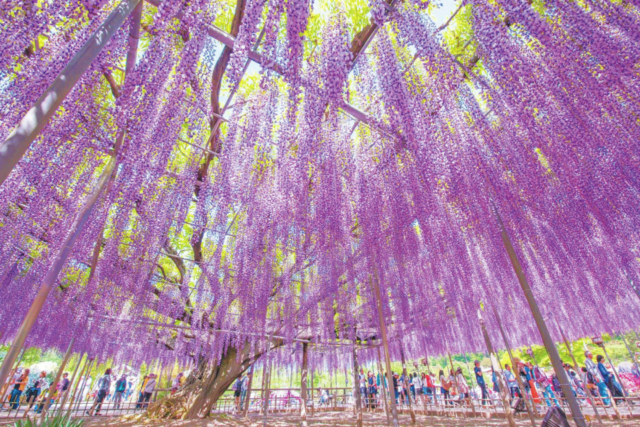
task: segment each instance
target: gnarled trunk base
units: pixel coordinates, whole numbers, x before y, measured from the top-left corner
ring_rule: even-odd
[[[196,370],[190,374],[183,389],[150,405],[147,413],[149,418],[156,419],[193,419],[207,417],[217,401],[228,388],[263,354],[264,350],[254,347],[252,352],[252,346],[248,341],[241,347],[239,355],[237,349],[233,347],[229,348],[218,365],[212,368],[208,367],[206,363],[201,363]],[[282,345],[282,341],[278,340],[270,344],[272,348]]]

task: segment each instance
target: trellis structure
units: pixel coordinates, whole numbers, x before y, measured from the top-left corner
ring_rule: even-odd
[[[1,314],[4,340],[13,342],[0,370],[2,382],[24,344],[64,348],[72,338],[76,350],[118,358],[133,352],[137,359],[193,360],[204,378],[185,392],[199,396],[186,412],[189,417],[208,412],[222,391],[258,358],[275,347],[330,347],[330,364],[371,339],[382,339],[388,374],[391,357],[446,353],[451,345],[463,351],[481,350],[499,335],[498,318],[511,321],[505,332],[513,346],[543,341],[568,397],[576,423],[585,425],[553,343],[561,334],[547,325],[543,317],[553,312],[569,338],[630,329],[638,325],[638,139],[638,6],[605,1],[571,3],[462,0],[439,27],[429,17],[435,6],[419,0],[338,3],[272,0],[209,1],[106,1],[33,4],[30,9],[8,0],[0,12],[2,97],[0,164],[0,293],[7,308]],[[263,68],[260,75],[245,76],[252,60]],[[96,341],[96,332],[117,346]]]

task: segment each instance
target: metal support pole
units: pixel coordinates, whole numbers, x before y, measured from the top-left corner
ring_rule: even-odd
[[[76,387],[73,398],[69,406],[67,417],[70,417],[77,396],[76,412],[79,408],[87,378],[91,370],[92,365],[97,362],[97,358],[93,359],[88,357],[83,370],[83,374],[80,378],[79,384],[80,388]]]
[[[254,373],[254,365],[252,365],[248,373],[249,379],[246,396],[245,399],[246,399],[243,414],[244,417],[247,417],[250,404],[251,393],[252,389],[252,385]]]
[[[300,392],[301,400],[300,408],[301,426],[306,427],[307,425],[307,383],[308,361],[308,343],[302,343],[302,358],[301,381],[301,388]]]
[[[478,311],[478,315],[481,328],[485,341],[491,362],[493,370],[498,380],[499,393],[501,398],[508,422],[510,427],[516,427],[514,416],[511,408],[507,394],[508,392],[506,385],[503,381],[502,371],[495,353],[483,319],[480,311]]]
[[[587,427],[586,421],[583,415],[577,400],[569,384],[569,381],[558,352],[548,330],[547,326],[538,306],[534,295],[522,268],[519,260],[503,223],[494,205],[494,210],[501,232],[503,243],[531,310],[546,349],[548,353],[555,372],[561,386],[564,395],[569,405],[574,421],[578,427]]]
[[[467,358],[466,353],[467,352],[463,352],[463,355],[468,372],[470,376],[470,378],[473,378],[478,386],[476,377],[470,369]],[[473,415],[476,416],[476,412],[472,397],[471,398],[470,392],[468,398],[469,402],[470,406],[471,406]],[[473,380],[472,383],[473,385]]]
[[[68,389],[64,394],[64,396],[61,402],[59,407],[56,412],[57,414],[61,414],[63,410],[70,393],[71,393],[71,389],[75,381],[76,375],[81,363],[84,356],[81,352],[79,356],[78,362],[75,367],[69,385]]]
[[[531,406],[531,403],[528,398],[525,394],[525,389],[524,384],[520,375],[519,368],[517,367],[512,354],[512,350],[510,344],[503,327],[500,316],[498,314],[493,304],[491,306],[501,334],[506,347],[509,358],[512,366],[513,372],[516,378],[525,402],[527,411],[529,416],[532,427],[536,427],[536,423],[534,413]],[[535,402],[534,407],[535,409]]]
[[[378,359],[378,366],[379,376],[383,392],[382,394],[383,398],[383,402],[387,421],[387,425],[391,425],[389,409],[387,398],[388,398],[387,391],[387,386],[385,385],[385,381],[384,372],[382,368],[381,355],[380,351],[380,347],[377,347]]]
[[[270,392],[271,368],[269,362],[265,362],[265,373],[264,390],[263,411],[264,409],[263,418],[263,427],[267,427],[267,421],[269,404]]]
[[[562,339],[573,362],[574,368],[579,379],[580,373],[579,366],[575,357],[572,350],[571,346],[568,341],[564,333],[563,329],[555,318],[554,319],[556,324],[561,334]],[[598,420],[599,424],[603,424],[601,418],[594,401],[593,396],[589,395],[589,391],[585,384],[583,388],[587,394],[587,399],[590,403]]]
[[[313,367],[309,376],[308,383],[308,389],[310,392],[311,407],[310,409],[311,417],[315,416],[314,415],[315,400],[314,399],[314,375],[315,373]]]
[[[94,60],[131,13],[142,0],[123,0],[113,11],[93,35],[87,40],[83,46],[40,97],[35,104],[25,115],[14,130],[0,146],[0,185],[4,182],[18,162],[51,118],[78,81]],[[7,379],[0,375],[0,380]]]
[[[44,403],[44,407],[41,414],[40,419],[40,423],[44,424],[45,417],[48,410],[61,377],[68,362],[75,342],[75,338],[74,336],[69,344],[68,348],[59,368],[53,383],[49,388],[48,395]],[[59,399],[60,395],[56,398]]]
[[[357,358],[357,354],[355,344],[354,345],[352,353],[353,365],[354,391],[355,408],[356,422],[356,427],[363,427],[362,402],[360,393],[358,373],[359,369]]]
[[[625,397],[625,399],[628,394],[619,376],[618,372],[608,354],[605,347],[604,342],[601,345],[602,348],[608,361],[611,366],[615,376],[617,380],[622,388],[623,393]],[[612,400],[613,402],[613,396],[611,396]],[[627,402],[626,398],[624,402]]]
[[[415,414],[412,404],[411,399],[410,387],[408,384],[408,377],[404,352],[402,342],[400,342],[400,350],[402,367],[404,379],[403,384],[405,390],[405,394],[408,402],[411,419],[414,425],[416,421]]]
[[[388,344],[387,333],[382,304],[380,288],[379,286],[377,269],[374,267],[374,278],[372,282],[374,290],[374,294],[376,298],[376,302],[379,321],[384,350],[386,370],[387,370],[387,383],[390,390],[389,397],[393,423],[393,427],[399,427],[398,416],[395,400],[395,395],[394,397],[395,390],[392,390],[393,386],[393,381]]]

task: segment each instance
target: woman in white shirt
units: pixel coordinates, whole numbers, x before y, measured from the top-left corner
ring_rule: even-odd
[[[464,398],[464,400],[468,401],[470,397],[469,391],[469,387],[465,377],[464,376],[460,367],[456,372],[456,382],[461,402]]]

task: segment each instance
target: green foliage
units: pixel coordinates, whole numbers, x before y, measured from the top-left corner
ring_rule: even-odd
[[[80,418],[78,419],[72,419],[68,416],[59,415],[54,417],[46,417],[42,423],[38,423],[38,418],[29,418],[21,420],[16,421],[13,425],[15,427],[80,427],[85,424],[85,420]]]

